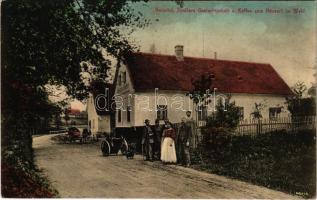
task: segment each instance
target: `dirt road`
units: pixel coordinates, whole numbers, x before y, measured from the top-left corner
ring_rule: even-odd
[[[34,137],[33,145],[35,152],[37,164],[49,178],[62,197],[89,197],[112,198],[264,198],[285,199],[298,198],[293,196],[280,192],[223,177],[173,165],[163,165],[159,162],[152,162],[143,161],[139,155],[132,160],[128,160],[122,156],[118,156],[102,157],[99,148],[96,144],[83,145],[77,144],[58,144],[51,140],[52,135]]]

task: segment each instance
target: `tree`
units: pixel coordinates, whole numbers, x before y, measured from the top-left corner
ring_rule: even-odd
[[[212,113],[207,119],[206,127],[201,129],[202,139],[198,147],[194,152],[200,159],[203,164],[203,156],[205,153],[211,146],[214,147],[213,142],[217,141],[217,142],[221,141],[222,144],[228,142],[230,137],[230,131],[237,127],[240,119],[240,111],[238,107],[236,107],[235,102],[230,102],[231,96],[230,94],[226,96],[225,102],[223,102],[221,98],[218,101],[216,107],[216,112]],[[192,80],[193,90],[188,93],[189,97],[193,100],[194,107],[197,109],[200,104],[207,105],[211,103],[210,95],[208,91],[212,88],[212,79],[214,76],[214,74],[202,74],[199,79]],[[215,151],[216,153],[220,151]],[[198,121],[198,118],[195,119]]]
[[[218,100],[216,107],[216,111],[209,116],[208,115],[206,128],[203,132],[203,136],[202,145],[204,156],[221,157],[225,153],[224,148],[228,148],[227,151],[230,151],[232,132],[235,130],[239,123],[241,115],[239,107],[236,106],[234,101],[231,101],[231,96],[229,93],[224,103],[222,98]]]
[[[302,95],[306,92],[307,88],[303,82],[297,82],[292,88],[292,90],[294,94],[294,96],[288,97],[286,99],[287,107],[290,112],[291,113],[293,118],[304,116],[312,116],[316,114],[316,108],[315,97],[316,96],[312,95],[309,97],[305,97]],[[313,89],[309,92],[313,94]]]
[[[207,99],[208,98],[206,94],[208,90],[210,90],[212,83],[211,75],[206,75],[204,74],[199,77],[201,78],[195,79],[197,80],[193,79],[191,81],[193,86],[193,90],[188,93],[187,95],[192,99],[195,104],[197,104]]]
[[[299,98],[298,99],[303,97],[303,95],[307,89],[306,85],[302,82],[298,81],[292,88],[293,93],[295,94],[295,98]]]
[[[316,85],[315,84],[311,86],[308,90],[308,95],[310,95],[310,97],[315,98],[316,96]]]
[[[195,79],[197,80],[193,79],[191,81],[194,89],[187,94],[193,102],[194,106],[194,108],[198,109],[198,105],[203,102],[207,103],[206,104],[210,103],[208,93],[207,95],[207,91],[209,91],[212,85],[212,82],[211,75],[206,75],[204,74],[199,77],[201,78]],[[198,121],[198,116],[196,116],[196,121]]]
[[[266,106],[265,103],[266,102],[256,103],[255,101],[254,106],[254,108],[252,114],[251,112],[251,117],[252,115],[253,119],[257,119],[258,120],[262,118],[262,112]]]
[[[219,99],[216,106],[216,112],[209,116],[208,115],[207,122],[207,127],[213,127],[220,128],[218,127],[227,128],[231,130],[236,128],[240,120],[240,113],[241,115],[239,108],[236,106],[234,100],[232,103],[231,98],[231,97],[232,96],[228,95],[225,103],[222,102],[222,99]]]
[[[2,141],[3,149],[10,148],[18,144],[26,159],[32,162],[32,142],[31,131],[32,127],[37,125],[39,119],[47,119],[52,113],[56,105],[49,101],[49,93],[44,86],[48,84],[60,86],[65,86],[67,94],[80,100],[85,99],[90,89],[84,82],[81,76],[82,72],[88,72],[98,79],[103,79],[107,77],[107,72],[111,64],[110,60],[105,59],[101,51],[104,50],[118,59],[125,53],[137,49],[129,41],[128,35],[137,28],[142,28],[149,23],[140,12],[136,13],[131,6],[134,1],[130,2],[123,0],[112,1],[96,0],[77,0],[55,1],[27,0],[8,0],[2,2],[2,29],[2,52],[2,83],[3,88],[2,97]],[[87,66],[81,64],[85,62],[95,66],[94,71],[88,71]]]

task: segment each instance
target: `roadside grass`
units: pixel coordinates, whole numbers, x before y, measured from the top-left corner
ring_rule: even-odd
[[[195,168],[217,174],[227,176],[270,188],[280,190],[307,198],[313,198],[316,194],[316,135],[315,131],[304,130],[293,134],[281,131],[258,135],[254,137],[248,136],[233,136],[229,134],[219,133],[206,133],[200,151],[200,156],[203,162],[196,162]],[[197,157],[199,153],[196,151],[194,153]]]
[[[30,162],[25,160],[21,154],[14,150],[2,149],[1,172],[1,191],[2,197],[9,198],[53,198],[59,197],[58,190],[54,189],[49,181],[45,176],[41,174],[39,169]]]

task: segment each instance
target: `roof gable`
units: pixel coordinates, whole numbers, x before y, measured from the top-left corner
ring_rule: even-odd
[[[213,79],[212,88],[217,88],[219,92],[230,93],[272,94],[281,95],[291,95],[292,93],[288,86],[270,64],[264,64],[256,63],[202,58],[188,57],[184,57],[184,61],[177,61],[175,56],[144,53],[133,53],[126,57],[127,67],[128,65],[135,91],[150,90],[156,88],[163,90],[172,90],[189,91],[193,89],[192,80],[196,80],[203,75],[211,75],[212,73]]]
[[[109,95],[109,97],[107,97],[108,102],[107,103],[108,104],[112,105],[114,93],[114,88],[112,84],[105,83],[95,81],[97,82],[92,82],[90,86],[93,99],[93,104],[96,111],[97,115],[101,116],[102,115],[106,115],[111,114],[112,109],[111,111],[110,106],[108,110],[104,109],[104,110],[97,109],[95,104],[96,100],[96,97],[99,95],[105,95],[105,96]],[[98,100],[98,104],[100,108],[104,108],[106,104],[106,100],[105,98],[99,98]],[[107,95],[106,93],[106,89],[108,89],[109,93]]]

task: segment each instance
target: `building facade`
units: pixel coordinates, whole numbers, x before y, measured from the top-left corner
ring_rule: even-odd
[[[175,47],[175,56],[171,55],[163,55],[144,53],[133,53],[127,56],[124,60],[120,62],[120,67],[117,69],[115,81],[115,94],[114,96],[116,104],[115,127],[118,128],[139,127],[144,125],[144,120],[149,119],[153,125],[156,118],[162,120],[168,119],[173,123],[179,123],[188,110],[192,111],[192,118],[197,120],[202,125],[208,115],[214,111],[214,106],[218,99],[225,99],[227,95],[231,95],[231,101],[235,101],[240,110],[241,116],[241,120],[251,119],[256,106],[260,104],[262,117],[271,119],[289,116],[285,99],[285,97],[292,95],[291,90],[270,64],[265,64],[235,61],[188,57],[183,57],[183,47],[179,45]],[[206,104],[203,101],[200,106],[196,107],[193,103],[192,99],[188,96],[188,92],[193,90],[193,81],[203,75],[207,75],[211,77],[212,83],[209,91],[210,103]]]
[[[114,112],[107,107],[111,104],[111,99],[113,95],[113,86],[110,84],[106,84],[98,82],[95,82],[91,84],[92,89],[92,93],[90,93],[87,102],[88,125],[88,129],[90,130],[93,135],[100,134],[109,134],[113,131],[114,125]]]

